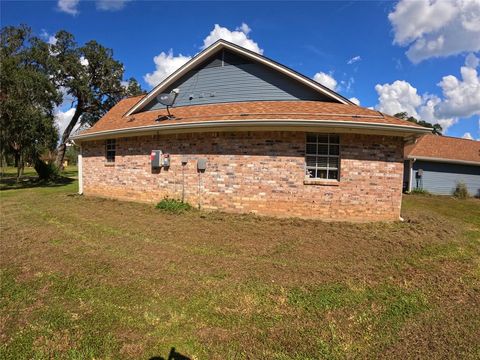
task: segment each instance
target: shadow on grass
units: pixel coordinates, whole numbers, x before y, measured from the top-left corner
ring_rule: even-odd
[[[47,181],[39,180],[37,176],[25,176],[21,178],[19,182],[17,182],[16,177],[2,177],[0,180],[0,191],[6,190],[17,189],[21,189],[41,187],[58,187],[68,185],[72,183],[74,179],[64,176],[60,177],[54,181]]]
[[[169,354],[167,359],[163,358],[165,357],[157,356],[152,357],[148,360],[190,360],[192,359],[188,357],[177,352],[176,351],[174,347],[172,347]]]

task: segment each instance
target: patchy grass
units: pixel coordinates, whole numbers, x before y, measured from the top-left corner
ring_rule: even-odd
[[[10,188],[0,192],[1,217],[0,296],[0,358],[126,358],[168,357],[172,350],[190,358],[208,359],[242,358],[300,359],[389,358],[479,358],[480,351],[480,201],[475,199],[459,200],[447,197],[409,195],[404,198],[404,223],[341,224],[293,219],[279,219],[194,211],[175,214],[160,212],[152,206],[79,196],[75,195],[76,182],[54,186]]]

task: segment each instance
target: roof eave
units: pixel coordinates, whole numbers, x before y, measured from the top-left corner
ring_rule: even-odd
[[[427,161],[445,163],[457,164],[468,165],[480,166],[480,162],[457,159],[440,158],[436,157],[414,156],[416,155],[407,155],[406,158],[408,160],[414,160]]]
[[[428,128],[423,128],[407,126],[378,123],[359,122],[330,120],[304,120],[300,119],[290,120],[273,120],[251,119],[249,120],[220,120],[169,124],[152,125],[110,130],[98,131],[93,133],[79,134],[70,138],[73,140],[79,141],[110,137],[134,136],[140,133],[183,132],[213,131],[217,130],[224,131],[235,129],[259,131],[269,128],[279,130],[285,129],[287,130],[300,129],[325,128],[338,129],[344,132],[369,131],[374,131],[386,133],[390,135],[403,137],[420,136],[430,131]]]

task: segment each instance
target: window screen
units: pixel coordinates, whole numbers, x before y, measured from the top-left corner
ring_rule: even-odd
[[[305,154],[306,172],[306,177],[317,179],[330,179],[339,180],[340,155],[339,135],[333,134],[323,134],[307,133],[306,138],[306,150]]]

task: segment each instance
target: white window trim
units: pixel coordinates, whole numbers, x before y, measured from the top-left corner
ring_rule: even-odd
[[[305,133],[305,154],[304,159],[305,163],[304,168],[305,179],[312,181],[327,181],[338,182],[340,179],[341,157],[340,134],[322,133]],[[326,167],[322,166],[318,166],[318,158],[338,158],[338,167],[330,167],[328,162]],[[321,178],[317,177],[315,173],[315,177],[311,177],[307,174],[308,170],[312,170],[316,171],[321,170],[326,170],[327,176],[326,178]],[[327,145],[328,154],[324,155],[322,154],[318,154],[318,145]],[[316,154],[311,154],[307,152],[307,148],[309,144],[316,144]],[[307,156],[315,157],[316,161],[315,167],[307,165]],[[338,145],[339,150],[338,155],[330,154],[330,149],[331,145]],[[337,171],[337,178],[329,178],[329,171]],[[319,142],[318,139],[319,136],[327,136],[327,142]],[[316,136],[316,142],[312,142],[307,140],[309,135],[312,136],[312,135]],[[330,138],[332,136],[338,137],[338,143],[331,143]]]

